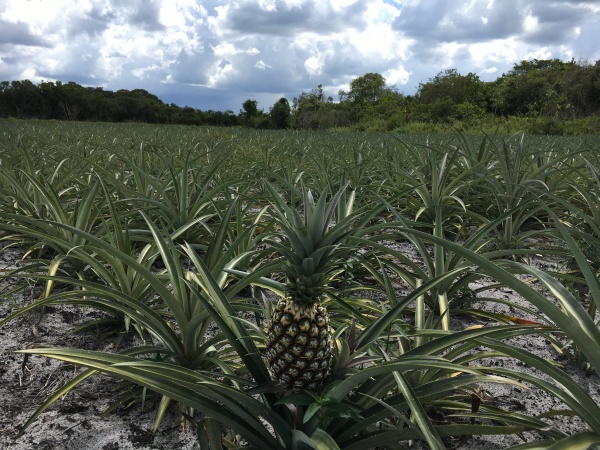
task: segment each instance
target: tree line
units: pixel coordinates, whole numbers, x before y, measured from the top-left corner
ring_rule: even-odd
[[[99,87],[85,87],[73,82],[66,83],[45,81],[35,84],[28,80],[0,82],[0,117],[90,121],[166,123],[197,125],[238,126],[277,129],[293,128],[304,129],[351,128],[361,130],[393,130],[414,122],[452,123],[457,121],[474,124],[486,118],[505,117],[545,118],[551,123],[600,115],[600,62],[548,60],[533,59],[515,64],[511,70],[491,82],[484,82],[475,73],[461,74],[455,69],[449,69],[420,84],[415,95],[405,95],[378,73],[368,73],[353,80],[348,89],[339,91],[337,102],[330,96],[326,97],[321,85],[294,98],[291,104],[287,99],[281,98],[267,110],[259,109],[257,100],[247,99],[238,114],[231,111],[207,111],[164,103],[156,96],[142,89],[109,91]]]

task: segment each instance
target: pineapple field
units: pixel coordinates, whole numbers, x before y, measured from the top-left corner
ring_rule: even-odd
[[[0,120],[0,400],[0,447],[13,449],[74,448],[329,449],[584,449],[600,447],[600,141],[598,137],[474,136],[451,130],[439,135],[241,129],[185,126]]]

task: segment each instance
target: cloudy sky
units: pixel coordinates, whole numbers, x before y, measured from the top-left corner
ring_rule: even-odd
[[[486,81],[492,81],[523,59],[600,60],[600,48],[597,31],[600,27],[600,0],[406,0],[0,0],[0,80],[73,81],[85,86],[100,86],[108,90],[143,88],[166,102],[203,109],[239,111],[244,100],[254,98],[265,111],[281,97],[292,98],[321,84],[327,94],[337,100],[339,89],[348,89],[351,80],[369,72],[378,72],[405,94],[414,94],[419,85],[445,69],[456,68],[460,74],[475,73]]]

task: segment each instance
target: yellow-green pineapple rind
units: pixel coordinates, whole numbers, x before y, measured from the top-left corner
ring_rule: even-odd
[[[308,390],[317,390],[329,374],[332,362],[332,337],[326,310],[321,304],[305,305],[296,304],[291,298],[279,300],[275,306],[268,326],[266,343],[267,351],[267,359],[274,378],[280,382],[282,386],[293,391]]]

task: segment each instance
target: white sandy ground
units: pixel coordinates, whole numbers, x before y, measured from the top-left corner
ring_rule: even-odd
[[[12,353],[17,349],[43,345],[105,350],[113,350],[113,340],[104,341],[93,335],[68,334],[70,330],[99,314],[94,310],[70,307],[49,307],[42,313],[36,312],[15,320],[0,329],[0,449],[23,450],[45,450],[190,449],[198,449],[193,430],[182,430],[176,412],[171,410],[156,434],[151,432],[157,403],[146,405],[143,412],[139,405],[101,417],[102,413],[115,397],[116,381],[104,376],[94,376],[61,399],[28,428],[25,435],[15,440],[18,430],[47,396],[67,381],[81,369],[53,360],[32,356],[23,366],[23,355]],[[489,395],[502,406],[536,415],[561,406],[558,400],[538,390],[521,388],[507,384],[484,386]],[[512,341],[543,357],[560,361],[569,375],[600,403],[600,381],[595,374],[578,368],[570,360],[562,360],[545,339],[535,336],[526,336]],[[502,449],[523,442],[518,436],[475,437],[459,444],[461,449],[485,450]],[[10,291],[11,281],[0,281],[0,318],[6,317],[13,309],[31,301],[36,289],[27,289],[21,294],[5,295]],[[561,417],[548,423],[568,433],[585,430],[585,425],[579,418]],[[20,255],[18,251],[0,248],[0,274],[17,266]],[[491,366],[500,366],[530,373],[536,373],[530,368],[509,358],[484,361]],[[485,296],[504,298],[523,303],[511,290],[486,291]],[[456,329],[488,322],[455,317],[451,325]],[[485,305],[497,311],[504,309],[508,313],[511,308],[500,305]],[[531,440],[538,438],[533,433],[524,433],[524,439]]]

